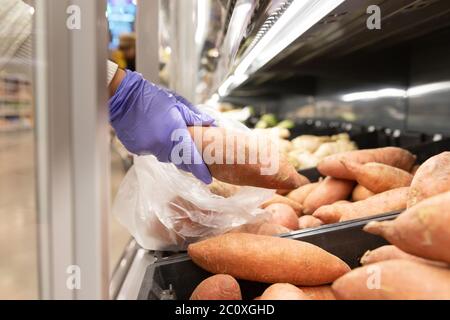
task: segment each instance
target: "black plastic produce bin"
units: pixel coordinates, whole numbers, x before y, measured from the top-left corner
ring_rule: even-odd
[[[280,237],[308,242],[314,244],[339,257],[352,268],[358,267],[360,259],[365,252],[379,247],[388,243],[382,238],[365,232],[361,229],[370,221],[376,220],[380,221],[393,219],[400,213],[396,212],[352,221],[328,225],[317,228],[307,229],[286,234]],[[184,300],[188,299],[195,288],[200,282],[210,276],[210,273],[195,265],[185,253],[174,257],[164,258],[147,268],[139,294],[138,299],[143,300],[152,300],[171,299]],[[268,285],[261,283],[239,280],[244,299],[253,299],[261,294]]]

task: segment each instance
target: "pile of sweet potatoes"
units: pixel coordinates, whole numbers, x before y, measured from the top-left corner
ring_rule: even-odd
[[[261,233],[257,227],[250,227],[240,228],[240,231],[259,234],[274,235],[284,232],[317,227],[327,224],[356,219],[406,209],[410,192],[409,187],[413,180],[412,170],[416,159],[410,152],[397,147],[389,147],[377,149],[353,151],[330,156],[319,163],[318,170],[326,177],[317,182],[307,183],[292,191],[280,190],[278,194],[261,206],[271,215],[265,223],[273,226],[264,228],[264,233]],[[275,224],[284,228],[274,228]]]
[[[375,299],[450,299],[450,152],[445,152],[431,158],[419,167],[415,167],[415,156],[401,148],[389,148],[354,151],[325,158],[317,168],[325,178],[318,182],[304,185],[284,196],[279,194],[262,206],[270,215],[266,221],[242,227],[227,234],[190,245],[188,252],[195,264],[216,275],[204,281],[193,293],[192,299],[238,299],[242,297],[237,280],[246,280],[270,284],[256,299],[262,300]],[[362,267],[351,270],[342,260],[316,246],[304,242],[270,236],[295,230],[386,213],[391,211],[403,211],[395,220],[369,223],[365,226],[364,231],[383,237],[392,244],[365,253],[361,260]]]
[[[299,300],[322,299],[333,299],[330,284],[351,270],[349,266],[339,258],[310,243],[283,238],[245,233],[229,233],[192,244],[188,247],[188,253],[195,264],[215,275],[205,280],[199,284],[192,294],[191,299],[235,300],[243,297],[236,279],[264,283],[271,285],[258,297],[253,297],[262,300]]]
[[[335,281],[332,286],[333,292],[338,299],[411,299],[450,299],[450,152],[445,152],[429,159],[418,168],[412,180],[407,196],[407,203],[408,209],[400,214],[395,220],[378,222],[374,220],[365,226],[364,231],[383,237],[392,244],[365,253],[361,260],[363,267],[353,270]]]

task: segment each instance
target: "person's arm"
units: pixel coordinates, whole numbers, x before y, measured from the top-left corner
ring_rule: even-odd
[[[108,86],[109,98],[113,97],[122,81],[123,81],[126,75],[126,72],[118,67],[117,65],[110,61],[108,61],[107,68],[108,77],[107,82],[108,80]]]

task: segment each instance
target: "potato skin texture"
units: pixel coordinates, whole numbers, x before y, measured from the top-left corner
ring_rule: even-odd
[[[360,261],[362,265],[366,265],[388,260],[407,260],[427,264],[444,267],[448,265],[445,263],[424,259],[407,253],[401,250],[393,245],[386,245],[372,250],[368,250],[363,256]]]
[[[293,201],[294,201],[302,205],[307,196],[319,185],[319,181],[315,183],[311,183],[298,188],[290,192],[286,197]]]
[[[237,281],[232,277],[228,275],[223,274],[220,274],[209,277],[201,282],[196,288],[192,294],[189,300],[242,300],[242,297],[240,287]]]
[[[356,181],[370,191],[376,194],[402,187],[409,187],[413,178],[413,176],[408,172],[398,168],[379,163],[367,163],[362,165],[355,162],[343,161],[344,166],[355,176]]]
[[[334,223],[340,221],[347,221],[366,217],[406,209],[406,204],[408,191],[409,187],[404,187],[391,190],[378,194],[364,200],[352,203],[344,204],[335,204],[321,207],[314,212],[313,216],[321,220],[325,223]]]
[[[297,230],[299,227],[297,214],[295,212],[291,207],[285,204],[281,203],[276,203],[269,206],[264,210],[270,212],[271,216],[268,222],[274,224],[280,225],[287,228],[291,230]]]
[[[312,300],[336,300],[336,298],[334,294],[330,285],[323,285],[325,286],[305,287],[300,287],[301,290]]]
[[[430,158],[419,167],[412,181],[409,193],[407,206],[410,208],[423,200],[438,194],[450,191],[450,152],[444,152],[440,154]]]
[[[354,186],[354,182],[346,180],[336,179],[331,177],[327,177],[313,190],[309,194],[304,201],[303,206],[303,214],[311,214],[321,206],[331,204],[337,201],[346,200],[352,192]]]
[[[381,163],[405,170],[406,171],[410,171],[415,162],[416,157],[406,150],[396,147],[384,147],[386,148],[369,149],[359,150],[341,153],[327,157],[320,162],[317,167],[320,173],[324,175],[342,179],[355,180],[354,175],[347,169],[343,163],[345,161],[351,161],[363,164],[373,162]]]
[[[189,245],[188,252],[194,263],[213,274],[228,274],[238,279],[267,283],[290,283],[295,285],[316,286],[330,283],[350,270],[347,264],[337,257],[314,245],[296,240],[267,236],[238,233],[228,233]]]
[[[296,212],[297,216],[301,216],[303,213],[303,206],[300,204],[286,197],[276,194],[276,195],[262,204],[260,208],[265,209],[272,204],[281,203],[288,205]]]
[[[400,214],[395,220],[378,222],[379,221],[372,221],[364,227],[364,231],[383,237],[392,244],[396,246],[400,249],[410,254],[432,260],[450,263],[450,205],[450,191],[427,199],[412,207]]]
[[[316,218],[311,215],[307,215],[300,217],[298,220],[299,228],[297,229],[315,228],[323,225],[324,224],[321,220]]]
[[[450,269],[443,268],[406,260],[387,260],[359,268],[353,270],[334,282],[332,286],[333,291],[338,300],[411,300],[450,299]],[[376,271],[378,276],[374,277]]]
[[[354,189],[352,195],[352,200],[355,202],[364,200],[374,195],[376,195],[375,194],[363,186],[358,184]]]
[[[272,285],[267,288],[258,300],[310,300],[309,296],[305,294],[302,290],[290,284],[286,283],[278,283]]]

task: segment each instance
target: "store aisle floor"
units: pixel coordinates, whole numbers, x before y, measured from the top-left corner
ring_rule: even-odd
[[[34,139],[31,130],[12,133],[0,133],[0,299],[38,299],[38,294],[36,223]],[[110,264],[113,269],[129,239],[129,233],[112,218],[110,224],[111,245],[110,256]],[[124,175],[124,170],[117,154],[112,153],[112,191],[114,195]]]

